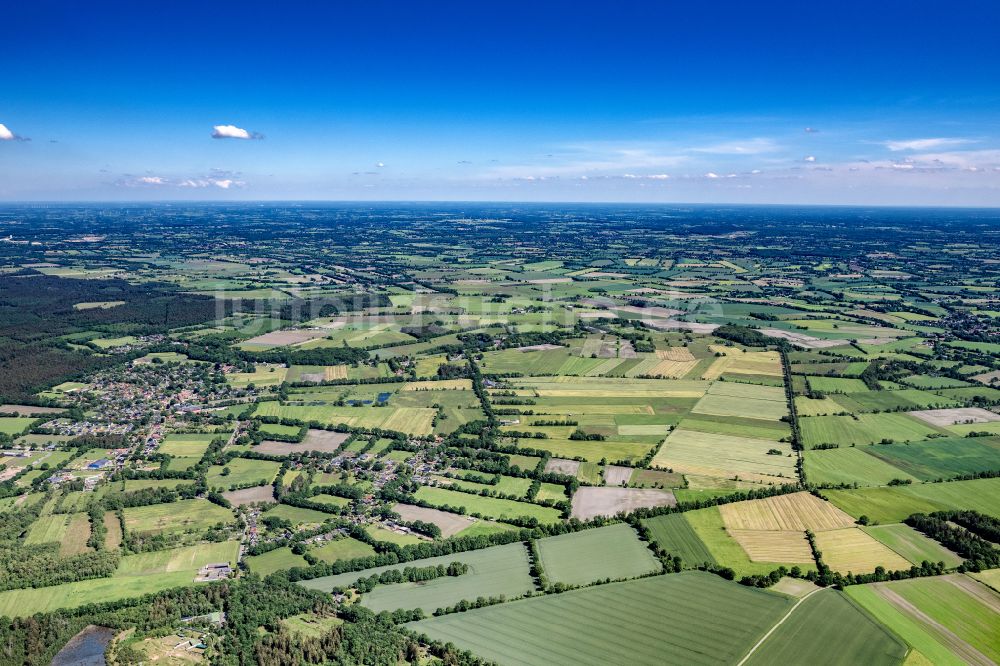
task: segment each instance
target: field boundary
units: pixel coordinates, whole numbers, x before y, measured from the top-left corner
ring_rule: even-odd
[[[798,600],[779,621],[775,623],[772,627],[746,654],[735,666],[743,666],[745,663],[762,644],[776,631],[779,626],[785,622],[804,601],[813,595],[829,588],[818,588],[810,592]]]

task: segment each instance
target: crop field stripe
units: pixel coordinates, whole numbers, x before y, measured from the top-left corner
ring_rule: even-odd
[[[645,664],[698,664],[733,663],[793,603],[788,598],[735,585],[720,578],[698,572],[686,572],[588,588],[430,619],[408,625],[412,629],[472,650],[483,657],[504,664],[553,663],[601,664],[614,663]]]
[[[666,552],[673,556],[679,556],[687,566],[696,566],[702,563],[718,564],[711,552],[704,543],[682,513],[675,513],[644,520],[643,524],[650,529],[654,539]]]

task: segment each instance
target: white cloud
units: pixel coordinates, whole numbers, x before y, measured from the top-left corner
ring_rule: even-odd
[[[808,162],[815,162],[817,157],[810,155],[803,158],[803,161]]]
[[[763,153],[774,152],[780,148],[772,139],[766,138],[754,138],[749,140],[725,142],[706,146],[692,148],[692,152],[711,154],[734,155],[754,155]]]
[[[381,168],[385,167],[385,165],[383,162],[379,161],[376,163],[376,167]]]
[[[263,135],[232,125],[214,125],[211,137],[217,139],[239,139],[243,140],[256,139],[263,139]]]
[[[185,179],[177,183],[177,187],[200,189],[215,187],[222,189],[240,188],[244,186],[245,182],[229,178],[210,178],[201,178]]]
[[[16,134],[5,125],[0,122],[0,141],[16,141],[25,142],[30,141],[30,138],[24,137]]]
[[[721,177],[717,174],[713,172],[709,172],[704,175],[705,178],[710,179],[716,179]]]
[[[972,142],[966,139],[952,138],[926,138],[919,139],[892,141],[885,141],[881,143],[892,151],[917,150],[924,150],[949,146],[960,145]]]
[[[149,185],[162,185],[166,184],[166,180],[164,178],[157,176],[145,176],[137,179],[137,183]]]

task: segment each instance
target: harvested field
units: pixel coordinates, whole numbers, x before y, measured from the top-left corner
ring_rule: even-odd
[[[224,492],[223,496],[235,507],[258,502],[274,502],[273,487],[269,485],[265,485],[256,487]]]
[[[679,428],[673,431],[664,442],[652,460],[652,466],[685,474],[691,474],[730,479],[737,475],[743,480],[771,484],[792,482],[795,478],[795,459],[789,455],[791,451],[789,445],[775,441],[719,434],[690,431]],[[768,454],[773,450],[781,451],[780,455]]]
[[[604,480],[606,485],[611,486],[615,486],[628,485],[634,469],[630,467],[609,465],[604,467]]]
[[[630,485],[634,487],[662,487],[667,488],[684,486],[684,479],[683,475],[671,472],[656,470],[634,469],[630,479]]]
[[[391,509],[399,514],[402,520],[409,521],[421,521],[433,524],[440,528],[443,538],[448,538],[467,528],[476,521],[471,518],[453,513],[442,511],[435,509],[407,504],[397,503]]]
[[[722,505],[718,507],[728,530],[758,530],[803,532],[809,530],[816,532],[850,527],[854,527],[854,519],[830,503],[822,500],[805,491],[762,499],[745,501]]]
[[[693,413],[729,417],[741,417],[777,421],[787,414],[786,396],[783,388],[726,382],[715,382],[692,410]]]
[[[328,336],[331,333],[329,329],[322,328],[320,329],[297,329],[273,331],[250,339],[243,342],[242,345],[252,348],[255,347],[269,347],[286,346],[300,344],[311,340]]]
[[[699,361],[695,360],[685,361],[663,360],[642,374],[671,378],[681,378],[685,376],[690,372],[698,365]]]
[[[544,471],[548,473],[556,473],[576,477],[579,470],[581,461],[557,458],[550,458],[546,464]]]
[[[327,453],[335,452],[349,437],[349,433],[340,433],[331,431],[310,429],[302,442],[296,446],[303,447],[299,450],[306,450]]]
[[[826,339],[821,339],[805,334],[787,331],[780,329],[769,328],[765,329],[761,329],[761,333],[767,336],[787,340],[797,346],[808,349],[816,349],[843,345],[848,344],[848,340]]]
[[[620,512],[629,512],[641,507],[668,506],[676,506],[676,500],[673,493],[664,490],[606,487],[580,487],[574,495],[572,502],[572,517],[585,520],[600,516],[613,516]]]
[[[816,547],[822,554],[822,559],[832,570],[845,574],[849,572],[858,573],[872,573],[878,565],[888,570],[908,570],[912,564],[856,526],[842,529],[819,532],[815,535]]]
[[[973,423],[984,423],[1000,421],[1000,415],[982,408],[955,408],[951,409],[921,410],[909,412],[909,415],[934,426],[943,427],[956,424]]]
[[[22,416],[34,416],[61,412],[66,410],[61,408],[14,404],[0,404],[0,414],[16,414]]]
[[[683,362],[695,361],[696,359],[687,347],[670,347],[663,350],[657,350],[656,353],[657,357],[664,360]]]
[[[737,541],[747,554],[751,561],[764,562],[813,563],[812,552],[804,532],[791,531],[751,530],[729,529],[729,533]]]
[[[678,331],[683,330],[701,334],[709,334],[721,326],[718,324],[709,324],[697,322],[691,322],[667,319],[663,320],[654,320],[645,320],[644,323],[659,330]]]

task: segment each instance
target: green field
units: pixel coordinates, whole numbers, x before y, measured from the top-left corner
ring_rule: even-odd
[[[298,567],[305,567],[309,565],[303,556],[292,553],[290,548],[286,546],[272,550],[260,555],[248,556],[244,561],[251,571],[265,577],[277,571]]]
[[[464,599],[504,595],[515,597],[533,589],[533,582],[528,572],[527,550],[521,542],[500,546],[431,558],[298,582],[307,588],[327,591],[336,586],[347,586],[360,578],[391,569],[445,565],[456,561],[466,563],[471,571],[457,577],[443,577],[420,583],[403,583],[377,586],[372,592],[362,596],[362,604],[377,612],[384,610],[422,608],[429,613],[440,607],[449,606]]]
[[[125,517],[125,527],[129,532],[144,533],[167,533],[183,531],[197,531],[206,529],[218,523],[234,523],[234,517],[231,511],[203,499],[189,499],[169,503],[127,508],[123,509]]]
[[[430,486],[421,486],[414,495],[416,499],[427,502],[436,507],[444,506],[465,507],[467,515],[477,514],[491,519],[500,520],[522,517],[533,517],[544,523],[554,522],[560,518],[561,512],[557,509],[516,501],[482,496]]]
[[[921,480],[933,480],[997,469],[1000,458],[1000,437],[963,437],[959,438],[937,438],[923,442],[915,442],[905,446],[882,446],[866,449],[867,452],[904,471]]]
[[[641,521],[651,532],[655,541],[670,555],[680,557],[685,565],[691,567],[704,563],[717,564],[712,552],[708,549],[689,522],[683,513],[674,513]]]
[[[103,578],[82,581],[35,589],[23,589],[0,592],[0,616],[23,617],[60,608],[73,608],[89,604],[116,601],[121,599],[149,594],[176,587],[193,585],[193,572],[177,572],[152,576],[146,575]]]
[[[811,595],[798,606],[784,623],[779,626],[752,655],[746,664],[764,666],[771,664],[809,664],[815,666],[852,666],[856,664],[893,666],[902,663],[907,654],[908,646],[841,593],[834,590],[822,590]]]
[[[234,458],[224,466],[210,466],[206,475],[206,482],[209,488],[219,488],[228,489],[234,486],[266,485],[272,483],[281,465],[277,462],[240,458]],[[226,468],[230,471],[225,473]]]
[[[922,440],[933,434],[948,434],[944,431],[926,424],[908,415],[896,413],[881,413],[879,414],[858,414],[851,416],[824,416],[804,417],[799,420],[804,445],[807,449],[821,444],[834,443],[844,447],[854,444],[861,445],[874,444],[886,439],[898,442]]]
[[[122,557],[114,576],[123,577],[169,573],[182,571],[195,573],[203,566],[210,563],[228,562],[235,567],[239,549],[239,545],[235,540],[217,543],[208,543],[159,551],[155,551]]]
[[[803,461],[806,478],[810,483],[825,484],[855,483],[865,486],[885,485],[893,479],[908,479],[914,482],[918,479],[885,461],[870,449],[878,449],[877,454],[888,448],[911,448],[908,446],[880,447],[851,447],[821,450],[808,450],[803,452]]]
[[[1000,479],[984,479],[880,488],[823,490],[822,494],[834,504],[855,518],[865,515],[879,523],[897,523],[914,513],[928,513],[941,510],[956,509],[973,509],[1000,518]]]
[[[259,426],[259,431],[267,435],[297,436],[300,431],[299,426],[291,426],[279,424],[261,423]]]
[[[686,665],[736,663],[792,605],[790,598],[734,584],[711,574],[686,572],[582,589],[424,620],[406,626],[441,642],[451,642],[486,659],[503,664],[587,664]]]
[[[662,567],[644,543],[638,539],[633,529],[626,524],[620,523],[606,527],[565,534],[538,540],[537,544],[543,569],[551,582],[572,585],[583,585],[607,578],[616,579],[631,578],[657,571]]]
[[[910,562],[915,565],[919,565],[924,561],[933,563],[942,562],[949,568],[955,567],[964,562],[962,558],[921,533],[904,524],[892,524],[888,525],[861,527],[865,532],[884,544]]]
[[[997,630],[997,606],[1000,602],[1000,596],[984,587],[981,592],[986,596],[980,596],[977,586],[981,584],[959,574],[953,574],[949,576],[906,580],[883,584],[886,588],[925,615],[932,622],[943,627],[958,639],[994,662],[1000,662],[1000,634]],[[928,629],[927,622],[917,618],[917,623],[923,625],[924,629],[947,647],[949,641],[941,641],[941,634],[933,626]],[[967,583],[977,590],[977,594],[971,594],[958,583]],[[858,601],[865,602],[863,593]],[[848,588],[849,595],[854,591]]]
[[[218,433],[175,433],[166,435],[158,448],[159,452],[168,455],[180,457],[193,457],[200,458],[213,440],[220,438],[228,441],[232,434],[231,432],[220,432]]]
[[[20,434],[37,419],[30,417],[0,417],[0,433],[13,436]]]
[[[336,539],[310,549],[311,553],[323,561],[332,563],[338,560],[347,560],[374,555],[375,551],[370,544],[348,537]]]
[[[727,532],[718,507],[710,507],[687,512],[683,514],[715,561],[733,569],[738,576],[758,574],[767,574],[783,565],[789,568],[795,563],[752,562],[746,552]],[[800,568],[807,570],[813,568],[799,563]]]

